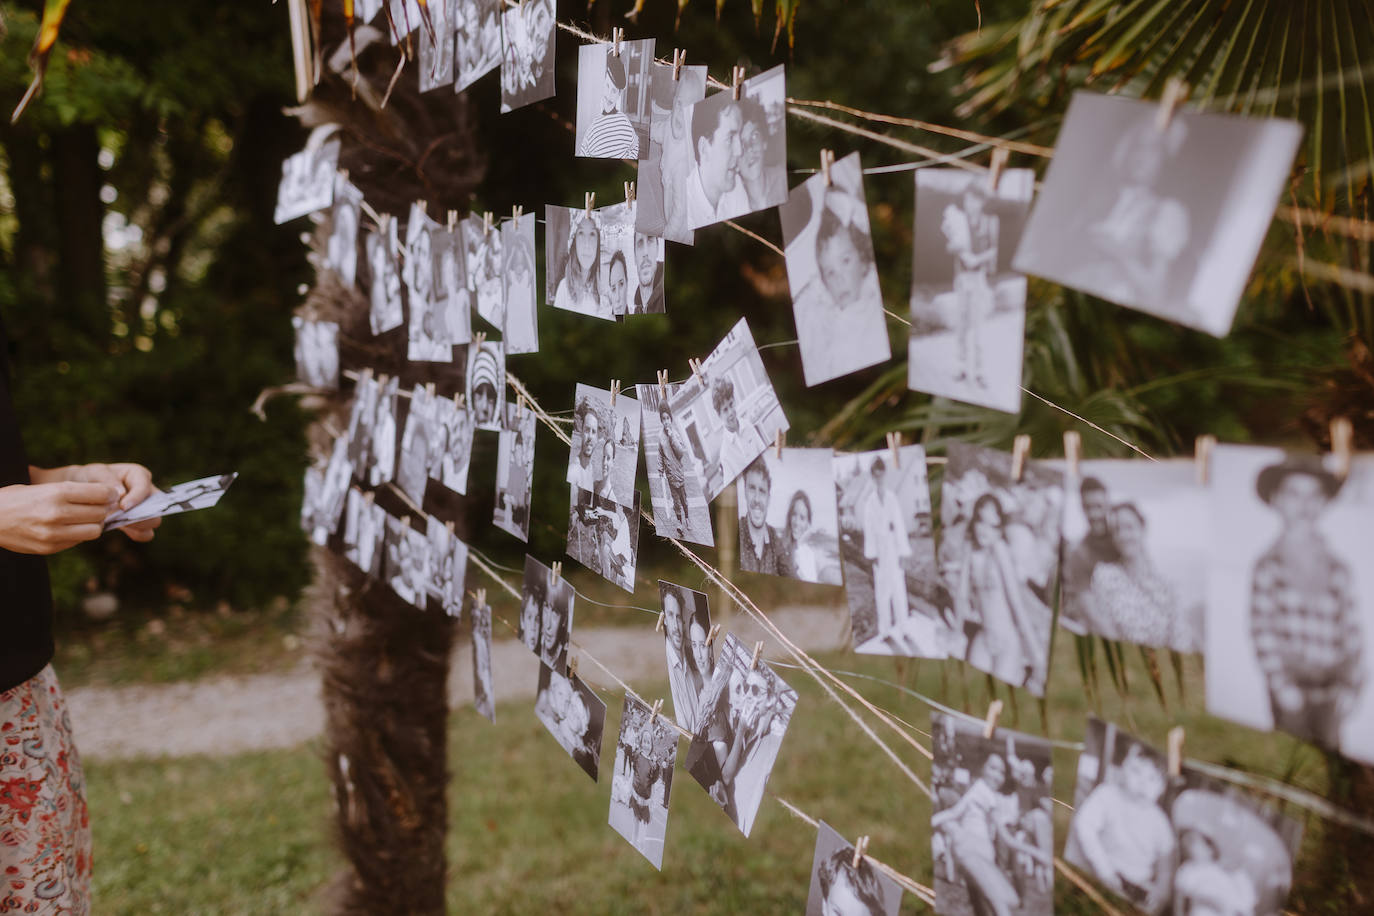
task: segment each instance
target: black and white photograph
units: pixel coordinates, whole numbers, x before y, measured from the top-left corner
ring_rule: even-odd
[[[315,129],[303,150],[284,159],[273,221],[279,224],[328,208],[333,201],[336,175],[341,144],[338,139],[325,139],[336,129],[336,125],[325,125]]]
[[[987,739],[983,721],[932,710],[932,805],[931,830],[936,896],[935,912],[944,916],[978,916],[987,912],[1014,916],[1049,916],[1053,911],[1054,852],[1052,746],[1047,739],[999,728]]]
[[[399,378],[391,377],[381,381],[372,418],[368,454],[369,459],[368,480],[372,487],[378,487],[395,479],[397,459],[397,446],[400,433],[398,426]]]
[[[611,784],[609,824],[655,867],[661,870],[667,826],[670,793],[678,743],[679,733],[667,719],[652,714],[652,708],[628,691],[625,696]]]
[[[502,48],[501,31],[501,18],[502,0],[459,0],[456,15],[456,75],[454,81],[454,89],[459,93],[500,65]]]
[[[386,217],[382,228],[375,232],[369,231],[365,233],[365,245],[369,268],[370,319],[372,334],[377,335],[401,326],[404,322],[404,313],[401,278],[398,262],[399,248],[397,222],[394,218]]]
[[[918,444],[900,448],[836,455],[833,463],[837,502],[840,551],[853,646],[858,653],[944,659],[958,645],[947,594],[938,583],[931,499],[924,448]]]
[[[430,596],[438,600],[445,614],[454,618],[460,617],[464,596],[468,556],[468,546],[445,523],[432,516],[427,516],[427,532],[431,570],[429,589]]]
[[[953,624],[957,640],[951,655],[1010,684],[1027,688],[1036,697],[1044,694],[1050,646],[1053,596],[1058,572],[1065,484],[1063,472],[1042,462],[1026,459],[1020,481],[1013,479],[1012,454],[957,441],[950,443],[941,499],[942,535],[938,556],[942,580],[953,601]]]
[[[472,633],[473,705],[478,713],[494,724],[494,693],[492,679],[491,646],[492,636],[492,612],[489,604],[473,603],[469,611]]]
[[[1209,713],[1259,729],[1284,731],[1367,764],[1374,764],[1374,566],[1370,562],[1369,545],[1374,542],[1374,458],[1355,456],[1344,478],[1337,474],[1335,461],[1269,447],[1221,445],[1214,449],[1209,474],[1209,508],[1213,521],[1208,568],[1206,628],[1206,694]]]
[[[442,227],[425,215],[424,209],[419,203],[412,203],[407,226],[403,274],[409,307],[408,340],[408,360],[449,363],[452,359],[451,337],[448,322],[446,297],[442,288],[442,280],[434,250],[434,237],[444,232]]]
[[[605,722],[606,705],[585,682],[575,676],[569,678],[541,663],[535,707],[536,716],[562,747],[594,782],[598,780],[599,762]]]
[[[473,295],[467,288],[463,232],[461,226],[455,226],[454,230],[440,229],[431,233],[431,239],[436,269],[435,294],[439,301],[447,342],[454,345],[466,345],[472,340],[472,311]]]
[[[343,539],[344,556],[364,573],[372,577],[381,578],[386,514],[383,508],[370,499],[360,490],[353,488],[348,491]]]
[[[501,229],[501,249],[503,258],[502,279],[504,286],[504,318],[503,339],[507,355],[538,352],[536,249],[535,238],[536,216],[531,213],[503,222]]]
[[[799,697],[762,658],[751,666],[752,651],[732,634],[727,634],[702,706],[701,717],[687,753],[686,768],[745,836],[749,835],[779,749]]]
[[[372,448],[372,430],[376,416],[376,408],[381,389],[380,381],[368,370],[364,370],[356,381],[348,426],[343,438],[347,440],[347,453],[352,473],[361,481],[368,482]]]
[[[417,77],[419,89],[422,93],[453,84],[455,76],[455,34],[457,25],[455,19],[458,3],[453,0],[437,0],[426,4],[429,23],[418,28],[418,70]]]
[[[577,383],[574,404],[574,424],[566,480],[576,488],[627,507],[635,505],[637,494],[635,483],[640,440],[641,412],[639,401],[624,392],[612,399],[611,391]]]
[[[533,652],[560,673],[566,670],[569,640],[573,623],[575,592],[570,582],[561,576],[555,579],[552,570],[527,554],[522,593],[522,609],[519,624],[519,638]]]
[[[687,180],[695,162],[692,135],[692,108],[705,97],[707,70],[706,66],[682,66],[675,77],[672,65],[654,63],[650,70],[650,117],[649,144],[640,148],[636,194],[636,231],[648,236],[690,245],[695,241],[687,206]]]
[[[408,36],[421,27],[422,21],[420,7],[418,0],[384,0],[389,16],[391,41],[393,45],[398,45]]]
[[[779,209],[788,278],[805,383],[813,386],[886,361],[892,357],[873,247],[859,154],[853,153],[831,164],[828,173],[815,175],[793,189]]]
[[[616,319],[612,295],[608,287],[613,273],[618,277],[623,274],[628,289],[629,268],[622,254],[608,244],[603,236],[602,211],[550,206],[546,206],[546,301],[557,308],[609,321]]]
[[[994,190],[989,174],[954,168],[930,168],[915,171],[915,205],[908,369],[908,388],[1009,413],[1020,411],[1027,280],[1010,263],[1024,229],[1034,188],[1034,172],[1026,168],[1002,171]]]
[[[505,10],[503,17],[503,54],[501,64],[501,112],[505,113],[555,95],[555,56],[556,22],[554,11],[555,0],[528,0]]]
[[[654,59],[654,39],[621,41],[618,46],[606,42],[585,44],[579,48],[575,143],[577,155],[583,157],[638,160],[641,148],[648,145],[651,114],[650,95],[650,69]]]
[[[768,448],[746,467],[736,483],[739,517],[740,570],[788,577],[808,582],[832,585],[842,584],[832,449],[822,448]]]
[[[700,365],[700,370],[675,390],[669,400],[670,413],[680,439],[688,444],[694,471],[703,484],[706,498],[713,501],[766,447],[774,443],[778,432],[785,432],[790,426],[764,367],[746,320],[742,318]]]
[[[503,393],[505,386],[504,350],[502,342],[488,340],[479,344],[474,342],[469,345],[466,374],[467,402],[475,429],[500,432],[502,426],[504,409]]]
[[[628,592],[634,593],[639,541],[640,501],[638,491],[634,491],[632,506],[621,506],[607,497],[582,490],[575,485],[570,488],[571,494],[567,541],[567,553],[588,569]]]
[[[427,533],[417,529],[404,520],[388,516],[386,532],[385,577],[392,590],[403,600],[422,610],[426,607],[431,576],[431,562]]]
[[[659,579],[659,587],[664,624],[666,657],[674,717],[681,727],[694,733],[699,723],[701,705],[707,686],[712,680],[715,668],[714,655],[709,641],[711,626],[708,601],[706,594]]]
[[[336,174],[333,204],[331,209],[325,255],[326,264],[334,273],[343,286],[350,289],[357,284],[357,271],[359,231],[361,224],[363,194],[360,190],[340,174]]]
[[[635,387],[641,407],[643,446],[656,532],[660,537],[669,537],[714,547],[711,512],[686,439],[673,420],[670,402],[681,383],[671,383],[660,389],[658,385],[642,384]]]
[[[141,502],[126,509],[118,509],[107,516],[101,530],[108,531],[151,519],[214,507],[237,478],[237,471],[202,478],[182,483],[164,490],[156,490]],[[331,531],[336,527],[343,507],[350,474],[346,471],[327,471],[321,493],[322,505],[326,507],[326,517],[332,519]],[[336,493],[336,481],[342,477],[342,492]],[[346,448],[343,456],[346,463]]]
[[[1014,268],[1216,336],[1225,336],[1288,177],[1303,132],[1299,122],[1179,110],[1160,126],[1160,103],[1079,91],[1072,96],[1044,182],[1014,260]]]
[[[493,524],[523,541],[528,540],[532,486],[536,420],[533,410],[508,403],[506,410],[507,426],[500,431],[498,438],[497,477]]]
[[[596,211],[604,257],[601,262],[600,284],[613,316],[619,320],[627,315],[662,313],[666,311],[662,281],[662,240],[640,236],[635,229],[636,203],[632,201],[601,208]]]
[[[741,96],[737,101],[727,89],[694,104],[691,123],[693,157],[686,180],[686,202],[689,227],[697,229],[785,203],[788,195],[786,169],[785,72],[782,64],[743,82]]]
[[[1188,653],[1202,652],[1203,644],[1208,557],[1213,544],[1207,498],[1194,461],[1182,459],[1165,461],[1113,460],[1082,461],[1066,480],[1060,624],[1073,632]]]
[[[301,530],[313,541],[319,510],[320,495],[323,488],[324,472],[323,468],[312,465],[306,468],[303,479],[303,488],[300,515]]]
[[[346,437],[339,437],[334,440],[329,459],[323,470],[318,487],[314,494],[312,523],[309,532],[312,543],[323,547],[337,529],[341,516],[346,504],[346,495],[355,469],[349,455],[349,443]],[[109,526],[108,518],[105,531]]]
[[[903,895],[901,886],[873,866],[865,856],[855,861],[855,847],[822,820],[819,824],[805,916],[898,916]]]
[[[632,291],[627,294],[627,315],[666,314],[665,267],[665,243],[663,238],[650,236],[636,229],[629,236],[629,244],[626,253],[630,258]],[[637,199],[630,209],[637,212],[638,204]]]
[[[497,331],[502,331],[505,325],[504,310],[505,290],[501,275],[502,263],[502,235],[497,227],[487,225],[481,217],[471,213],[461,224],[465,247],[466,286],[472,295],[472,303],[479,316]]]
[[[1249,916],[1278,916],[1283,910],[1293,879],[1293,859],[1301,837],[1301,825],[1233,785],[1185,766],[1178,777],[1169,778],[1166,759],[1159,751],[1110,724],[1091,717],[1078,765],[1074,812],[1064,852],[1065,860],[1085,871],[1107,889],[1147,914],[1178,913],[1245,914]]]
[[[337,389],[339,377],[339,357],[338,346],[339,326],[337,322],[313,320],[298,315],[291,318],[295,331],[295,358],[298,379],[307,385],[324,389]]]
[[[464,406],[459,406],[454,400],[440,399],[436,405],[436,425],[439,430],[439,443],[440,449],[437,476],[431,469],[431,476],[435,476],[447,488],[456,493],[465,495],[467,491],[468,474],[474,435],[473,414]]]
[[[428,392],[425,386],[417,384],[411,394],[407,416],[400,443],[395,482],[415,506],[423,506],[424,499],[434,452],[439,445],[434,419],[437,399]]]

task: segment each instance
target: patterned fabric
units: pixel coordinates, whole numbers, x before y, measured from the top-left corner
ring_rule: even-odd
[[[34,677],[15,688],[0,693],[0,869],[0,914],[18,913],[51,916],[86,916],[90,911],[91,839],[81,764],[73,740],[65,700],[50,664]]]
[[[611,112],[600,115],[588,127],[583,140],[581,155],[585,157],[638,159],[638,135],[633,125],[627,116],[619,112]]]
[[[1350,688],[1358,671],[1361,637],[1348,566],[1324,549],[1324,569],[1303,578],[1320,586],[1309,588],[1295,578],[1277,549],[1271,549],[1258,560],[1252,577],[1251,628],[1258,662],[1272,686],[1295,686],[1305,691],[1309,700],[1320,701],[1322,693],[1339,694]]]

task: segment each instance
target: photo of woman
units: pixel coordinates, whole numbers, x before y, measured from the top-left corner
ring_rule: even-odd
[[[553,307],[613,321],[614,315],[607,300],[603,303],[600,277],[601,245],[601,233],[594,214],[579,210],[569,210],[572,228],[567,248],[567,254],[553,300]]]

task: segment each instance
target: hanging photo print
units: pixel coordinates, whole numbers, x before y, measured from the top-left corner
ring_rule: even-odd
[[[503,222],[501,229],[501,249],[504,261],[501,274],[504,285],[504,318],[503,339],[507,355],[538,352],[535,234],[536,217],[532,212]]]
[[[1155,749],[1107,723],[1091,717],[1078,766],[1074,810],[1063,858],[1093,876],[1102,886],[1146,913],[1243,913],[1249,916],[1278,916],[1283,910],[1293,879],[1293,860],[1301,835],[1301,825],[1248,795],[1244,790],[1184,765],[1179,776],[1169,778],[1166,758]]]
[[[527,554],[525,564],[519,637],[528,648],[559,672],[566,671],[567,645],[573,621],[575,592],[571,584],[561,576],[556,579],[551,569]]]
[[[702,715],[689,747],[685,767],[744,834],[748,837],[781,743],[799,697],[762,659],[754,663],[751,651],[732,634],[727,634],[702,706]]]
[[[714,656],[709,642],[711,627],[707,595],[660,579],[659,584],[663,617],[668,673],[675,719],[682,728],[694,733],[699,723],[702,699],[715,671]]]
[[[1370,564],[1369,545],[1374,542],[1374,459],[1357,455],[1344,478],[1338,473],[1336,459],[1286,453],[1277,448],[1217,445],[1209,469],[1210,513],[1214,521],[1209,555],[1206,637],[1207,708],[1209,713],[1259,729],[1284,731],[1368,764],[1374,764],[1374,565]]]
[[[1021,916],[1049,916],[1053,911],[1054,851],[1052,805],[1053,776],[1051,743],[1042,738],[998,728],[986,739],[984,721],[933,711],[931,716],[933,749],[931,838],[935,877],[935,913],[956,916],[987,910]]]
[[[734,99],[731,90],[723,90],[693,105],[691,131],[694,156],[686,181],[688,223],[693,230],[782,204],[788,197],[786,172],[785,77],[783,64],[743,82],[740,99]]]
[[[585,567],[630,593],[634,593],[639,537],[640,501],[638,491],[634,491],[632,506],[620,506],[606,497],[599,496],[572,486],[567,541],[567,553]]]
[[[501,16],[502,0],[458,0],[456,26],[456,77],[454,81],[454,89],[460,93],[481,77],[497,68],[501,61]]]
[[[632,293],[630,260],[633,256],[633,209],[622,204],[594,210],[548,206],[546,212],[546,300],[556,308],[610,321],[626,314]]]
[[[361,222],[362,192],[341,175],[336,173],[325,258],[326,264],[345,288],[352,289],[356,285],[359,229]]]
[[[628,314],[645,314],[665,311],[662,286],[662,240],[639,236],[634,229],[636,204],[631,201],[598,209],[595,215],[600,227],[603,250],[608,254],[602,261],[601,286],[614,317],[621,318]]]
[[[365,370],[358,378],[355,388],[348,427],[343,438],[347,440],[347,457],[352,466],[351,471],[361,481],[368,482],[368,469],[371,465],[373,448],[372,435],[381,388],[379,380],[371,374],[371,370]]]
[[[637,398],[641,405],[643,444],[656,532],[661,537],[669,537],[714,547],[710,510],[687,441],[674,423],[669,402],[681,384],[674,383],[663,387],[643,384],[636,386]]]
[[[594,782],[598,779],[599,760],[605,721],[606,705],[585,682],[575,676],[569,678],[545,665],[541,665],[535,707],[536,716],[562,747]]]
[[[661,871],[667,823],[669,800],[679,735],[670,722],[660,716],[653,715],[650,707],[631,693],[626,692],[611,786],[609,824],[654,866]]]
[[[492,679],[491,645],[492,637],[492,613],[489,605],[474,603],[469,609],[472,631],[473,704],[478,713],[494,724],[494,695]]]
[[[523,541],[528,540],[533,471],[536,419],[533,410],[508,403],[505,411],[508,427],[501,430],[498,437],[497,484],[493,524]]]
[[[891,359],[891,350],[872,242],[858,152],[830,164],[828,174],[816,174],[792,190],[788,199],[779,207],[788,277],[805,382],[812,386]]]
[[[1071,471],[1066,483],[1060,624],[1073,632],[1183,652],[1202,652],[1207,568],[1214,541],[1210,532],[1212,518],[1194,461],[1114,460],[1080,461],[1076,477]]]
[[[669,411],[680,439],[689,445],[694,470],[704,483],[706,499],[712,500],[733,481],[789,425],[765,370],[746,320],[742,318],[700,365],[700,370],[674,391],[669,400]]]
[[[343,541],[344,556],[369,577],[381,578],[386,515],[385,511],[359,489],[349,489],[348,494]]]
[[[368,481],[374,488],[394,480],[396,472],[396,450],[399,433],[397,413],[399,381],[396,377],[384,381],[377,396],[376,407],[372,422],[369,455]]]
[[[942,580],[954,604],[953,623],[960,642],[950,654],[1010,684],[1027,688],[1034,695],[1043,697],[1050,646],[1052,607],[1062,531],[1064,485],[1063,472],[1027,458],[1020,481],[1012,478],[1012,454],[955,441],[949,444],[941,507],[943,532],[938,557]]]
[[[494,226],[489,226],[479,215],[471,214],[461,223],[465,247],[465,261],[467,286],[478,315],[499,332],[505,327],[504,309],[505,291],[501,276],[502,255],[500,231]]]
[[[654,59],[654,39],[644,39],[633,41],[621,41],[618,46],[608,42],[585,44],[580,47],[578,62],[577,120],[575,135],[576,155],[584,157],[638,160],[640,149],[648,144],[650,120],[650,68]]]
[[[819,824],[805,916],[895,916],[899,913],[902,896],[902,887],[878,870],[866,857],[855,858],[856,848],[822,820]]]
[[[384,0],[387,7],[390,24],[390,32],[393,46],[399,44],[414,31],[421,27],[422,20],[419,0]]]
[[[768,448],[744,469],[736,484],[739,512],[740,568],[745,571],[788,577],[808,582],[836,585],[842,584],[839,550],[832,449],[790,448]]]
[[[278,225],[329,207],[333,199],[341,142],[337,139],[324,139],[336,129],[336,125],[324,125],[313,130],[305,149],[284,159],[273,221]]]
[[[460,616],[463,602],[468,558],[468,547],[445,523],[430,515],[427,522],[427,531],[432,568],[429,594],[438,600],[446,615],[455,618]]]
[[[461,226],[455,226],[454,230],[440,229],[431,233],[436,269],[435,294],[439,299],[439,308],[443,318],[442,327],[446,330],[448,343],[461,346],[470,343],[472,334],[471,319],[473,295],[467,288],[464,243]]]
[[[313,544],[324,546],[337,529],[345,504],[353,469],[348,452],[348,442],[345,436],[334,440],[330,458],[316,485],[312,498],[306,501],[312,510],[307,518],[302,520]]]
[[[596,496],[606,498],[626,507],[636,504],[638,494],[634,486],[638,459],[641,419],[639,402],[627,394],[620,394],[612,401],[611,391],[577,383],[574,406],[574,425],[566,480],[576,488]]]
[[[401,326],[404,321],[401,278],[397,262],[400,249],[397,233],[397,220],[389,215],[383,218],[384,225],[378,232],[367,232],[365,239],[366,252],[368,258],[371,308],[370,321],[372,333],[377,335]]]
[[[501,65],[501,112],[505,113],[555,95],[555,52],[556,22],[554,12],[554,0],[525,0],[517,5],[507,8],[503,15],[503,53]]]
[[[389,516],[387,520],[385,577],[393,591],[403,600],[423,610],[426,606],[428,595],[428,584],[431,577],[431,559],[429,553],[429,543],[425,533],[415,529],[407,522]]]
[[[1011,268],[1011,259],[1023,231],[1034,186],[1034,172],[1025,168],[1002,172],[994,190],[988,174],[953,168],[917,169],[908,372],[908,388],[1010,413],[1020,411],[1027,278]]]
[[[475,429],[498,431],[502,428],[502,393],[505,387],[505,372],[503,346],[500,341],[485,341],[480,344],[475,342],[469,345],[466,377],[467,383],[467,402],[472,413]]]
[[[691,175],[695,157],[691,130],[693,106],[705,97],[707,70],[706,66],[682,66],[674,76],[674,66],[656,63],[650,69],[650,103],[651,119],[648,148],[641,146],[637,182],[636,230],[646,236],[691,245],[694,240],[687,204],[688,179]]]
[[[307,385],[324,389],[337,389],[339,377],[339,359],[338,346],[339,326],[337,322],[309,320],[301,316],[292,316],[292,323],[295,329],[295,358],[298,379]]]
[[[453,83],[455,76],[455,34],[457,25],[454,19],[458,4],[455,0],[435,0],[426,4],[428,22],[419,27],[418,73],[417,78],[420,92],[427,92]]]
[[[440,298],[444,293],[438,263],[434,255],[433,237],[443,231],[439,224],[428,218],[419,203],[412,203],[407,226],[403,274],[410,311],[408,330],[408,360],[450,363],[452,359],[451,335],[447,325],[446,304]]]
[[[436,477],[448,489],[460,494],[466,494],[470,461],[474,435],[474,426],[471,412],[465,407],[460,407],[455,400],[440,399],[436,405],[436,424],[439,428],[439,458],[437,470],[431,469],[431,476]]]
[[[428,392],[425,386],[417,384],[409,400],[409,410],[401,440],[399,458],[397,464],[396,483],[416,507],[422,506],[434,452],[438,444],[435,432],[435,420],[436,398]]]
[[[943,659],[960,646],[947,593],[938,583],[931,501],[924,450],[919,444],[857,454],[836,453],[833,464],[838,508],[839,542],[854,651],[861,653]]]
[[[1225,336],[1288,177],[1303,131],[1298,122],[1178,110],[1161,126],[1160,103],[1079,91],[1072,96],[1044,183],[1014,261],[1015,268],[1216,336]]]

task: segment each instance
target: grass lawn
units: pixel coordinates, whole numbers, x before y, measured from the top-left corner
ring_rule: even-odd
[[[494,727],[467,708],[454,711],[451,733],[450,913],[667,914],[798,913],[804,908],[815,830],[766,798],[750,839],[743,838],[680,765],[675,775],[664,868],[659,874],[607,825],[610,772],[620,708],[619,694],[603,690],[609,708],[600,784],[593,784],[534,719],[530,701],[501,705]],[[96,906],[98,914],[255,914],[315,912],[314,896],[340,864],[329,839],[333,803],[315,749],[227,757],[92,764],[87,769],[96,847]],[[804,673],[783,669],[802,696],[769,787],[848,836],[872,834],[871,854],[930,885],[929,803]],[[1100,711],[1161,745],[1175,721],[1187,725],[1188,754],[1280,776],[1320,791],[1325,777],[1320,754],[1287,738],[1259,734],[1202,715],[1201,661],[1188,661],[1183,704],[1170,682],[1169,707],[1186,709],[1177,719],[1162,709],[1136,660],[1129,702],[1109,687]],[[837,654],[822,659],[831,666],[904,683],[982,714],[987,702],[985,678],[951,663],[919,663]],[[1077,740],[1089,709],[1069,641],[1060,639],[1049,701],[1052,736]],[[929,708],[889,687],[855,680],[867,697],[924,729]],[[1039,732],[1039,711],[1023,693],[1003,724]],[[1060,876],[1056,881],[1057,913],[1097,912]],[[1057,751],[1056,797],[1071,800],[1075,753]],[[1313,882],[1300,889],[1305,911],[1318,911],[1324,891]],[[929,766],[909,746],[902,754],[923,777]],[[1056,842],[1060,847],[1069,811],[1056,810]],[[908,894],[903,913],[928,911]],[[1306,826],[1309,846],[1321,831],[1314,817]],[[641,685],[650,700],[664,692],[661,686]]]

